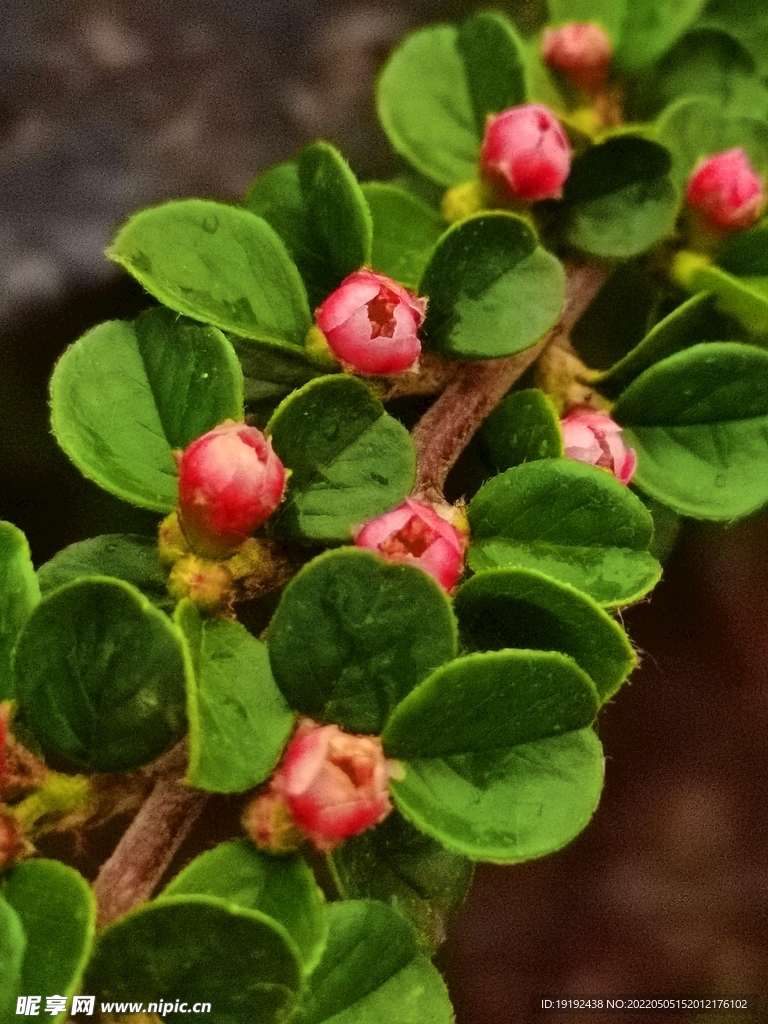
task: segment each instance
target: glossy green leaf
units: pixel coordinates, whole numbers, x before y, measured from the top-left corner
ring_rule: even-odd
[[[94,941],[96,908],[92,890],[77,871],[55,860],[37,859],[20,863],[12,869],[0,889],[2,895],[18,916],[26,937],[26,947],[21,969],[20,994],[40,994],[45,1006],[45,996],[57,994],[68,997],[79,990],[80,981]],[[66,1016],[66,1011],[46,1018],[61,1022]]]
[[[454,850],[473,859],[513,864],[551,853],[570,843],[586,826],[599,801],[603,776],[603,758],[601,744],[590,728],[518,745],[510,749],[412,761],[407,764],[405,779],[391,783],[396,806],[414,825]]]
[[[22,627],[40,599],[40,588],[36,578],[26,538],[22,531],[8,522],[0,521],[0,702],[14,697],[14,689],[11,665],[13,650]]]
[[[382,125],[393,147],[423,174],[444,185],[454,185],[477,177],[477,160],[486,115],[522,103],[525,98],[523,47],[513,28],[502,14],[482,11],[457,27],[442,25],[423,29],[408,35],[392,54],[384,67],[378,83],[377,106]]]
[[[429,297],[429,305],[423,331],[426,346],[444,355],[455,358],[493,358],[511,355],[530,347],[558,320],[564,300],[564,271],[559,261],[540,246],[534,232],[526,220],[513,214],[498,211],[478,215],[461,221],[445,232],[434,251],[421,280],[419,291]]]
[[[267,427],[277,453],[292,472],[285,501],[271,521],[276,532],[284,538],[332,544],[350,541],[352,528],[394,507],[410,492],[415,476],[415,456],[412,442],[406,429],[386,412],[364,383],[348,375],[325,376],[310,382],[284,400],[273,415]]]
[[[504,399],[485,421],[480,431],[480,441],[497,473],[529,461],[561,457],[563,453],[563,441],[557,411],[551,399],[539,389],[533,388],[514,392]]]
[[[84,991],[97,995],[97,1001],[165,1002],[211,1003],[212,1018],[231,1024],[285,1024],[300,991],[302,974],[298,954],[285,929],[268,916],[212,896],[188,895],[166,897],[138,908],[105,929],[99,936],[84,982]],[[181,1012],[164,1012],[161,1017],[170,1024],[181,1024],[190,1017]]]
[[[243,338],[233,338],[233,345],[241,365],[244,376],[244,399],[246,403],[282,398],[287,394],[312,379],[327,373],[327,368],[321,369],[312,363],[304,351],[294,347],[277,347],[271,344]]]
[[[202,620],[192,602],[182,602],[175,617],[186,639],[192,662],[187,699],[190,753],[187,780],[191,786],[215,792],[241,792],[263,782],[274,769],[294,725],[294,715],[287,706],[272,677],[266,645],[251,635],[241,623],[225,620]]]
[[[619,36],[622,23],[625,17],[628,0],[547,0],[547,5],[549,12],[549,21],[554,24],[576,22],[596,22],[603,26],[615,43]]]
[[[643,0],[639,3],[627,3],[621,28],[620,41],[614,56],[616,66],[623,71],[635,71],[651,64],[660,58],[695,21],[705,6],[706,0]]]
[[[734,317],[750,332],[765,334],[768,330],[768,276],[744,277],[737,277],[697,256],[693,256],[690,267],[686,267],[682,276],[687,289],[695,293],[703,291],[715,296],[716,305],[719,310]]]
[[[755,118],[730,112],[714,100],[705,98],[687,98],[670,105],[656,122],[657,137],[672,153],[674,158],[672,178],[681,189],[694,166],[704,157],[737,146],[744,148],[756,168],[764,173],[768,168],[768,124]]]
[[[464,656],[439,669],[403,700],[391,717],[382,737],[387,754],[406,760],[404,778],[390,783],[394,799],[401,813],[416,826],[454,851],[474,859],[514,862],[551,852],[566,844],[585,826],[597,803],[602,783],[602,757],[598,740],[585,726],[593,720],[600,702],[593,683],[571,658],[555,652],[509,650]]]
[[[571,172],[564,188],[564,196],[569,208],[568,239],[574,246],[594,255],[615,258],[626,258],[642,252],[670,233],[677,213],[678,195],[668,176],[672,162],[670,152],[664,147],[640,136],[620,134],[588,149],[574,159]]]
[[[299,855],[275,856],[261,852],[246,838],[221,844],[197,857],[179,873],[163,891],[159,898],[195,894],[218,897],[238,907],[262,912],[285,927],[303,958],[305,970],[311,970],[319,959],[327,937],[327,921],[323,895],[305,861]]]
[[[341,895],[344,899],[371,898],[387,903],[410,919],[428,952],[433,955],[445,938],[446,921],[460,906],[470,885],[473,867],[471,861],[450,851],[403,819],[397,812],[393,812],[379,825],[347,840],[334,849],[330,856],[331,867]]]
[[[768,502],[768,351],[736,343],[712,342],[687,349],[653,366],[634,381],[620,397],[613,413],[624,426],[627,439],[638,450],[636,485],[680,514],[704,519],[729,520],[747,515]]]
[[[757,76],[755,63],[748,50],[732,36],[717,29],[705,28],[686,33],[656,67],[649,71],[645,88],[639,95],[642,111],[658,111],[677,99],[688,96],[705,96],[715,101],[723,110],[756,118],[763,117],[768,110],[768,92]]]
[[[185,671],[181,640],[168,618],[129,584],[105,578],[83,578],[46,594],[27,622],[16,648],[15,671],[18,700],[26,722],[45,750],[65,757],[93,771],[118,771],[136,768],[151,761],[182,735],[185,727],[184,699]]]
[[[480,573],[464,583],[455,596],[455,609],[464,646],[471,650],[495,650],[517,648],[559,652],[569,655],[592,679],[603,702],[614,694],[636,666],[637,658],[623,629],[590,597],[567,584],[560,583],[532,569],[499,569]]]
[[[291,1024],[453,1024],[453,1015],[448,995],[441,975],[421,951],[412,927],[395,911],[379,902],[350,900],[328,905],[329,940],[320,963],[310,978],[308,988]]]
[[[448,758],[459,755],[507,751],[518,745],[583,728],[592,722],[600,705],[600,698],[593,682],[572,658],[558,652],[535,650],[503,650],[465,655],[440,667],[402,700],[388,720],[382,738],[387,754],[402,760]]]
[[[116,578],[131,584],[156,604],[167,605],[170,601],[166,586],[168,572],[159,559],[157,539],[133,534],[106,534],[71,544],[57,553],[52,559],[40,566],[37,573],[40,589],[44,593],[83,577],[98,575]]]
[[[21,991],[21,975],[26,943],[26,938],[20,918],[14,909],[4,898],[0,887],[0,963],[3,967],[0,977],[0,1019],[10,1020],[16,1009],[16,1000]]]
[[[59,360],[51,381],[52,426],[58,442],[80,471],[106,490],[131,503],[158,511],[170,511],[177,502],[177,477],[171,449],[186,447],[191,441],[227,418],[242,419],[242,374],[233,349],[220,331],[182,320],[170,311],[153,307],[133,322],[109,321],[92,329],[70,347]]]
[[[456,625],[448,598],[433,579],[416,567],[386,563],[370,552],[350,547],[323,554],[305,566],[287,586],[270,626],[269,652],[276,681],[292,707],[315,719],[337,722],[351,732],[378,733],[395,705],[422,679],[456,654]]]
[[[370,182],[361,186],[370,210],[373,222],[373,242],[371,265],[373,269],[383,273],[409,288],[416,289],[436,243],[444,228],[438,214],[424,203],[403,189],[386,183]]]
[[[108,256],[134,276],[150,293],[171,309],[238,335],[283,344],[302,346],[312,320],[306,291],[298,271],[277,233],[261,218],[248,211],[209,200],[189,199],[165,203],[138,212],[120,229],[108,251]]]
[[[700,292],[676,308],[654,326],[638,345],[601,377],[597,385],[601,393],[614,398],[634,379],[657,362],[675,353],[698,343],[732,337],[734,330],[733,321],[717,311],[712,295]]]
[[[604,606],[631,603],[653,588],[660,576],[660,567],[648,551],[653,531],[652,519],[638,498],[607,472],[569,459],[530,463],[509,470],[486,483],[475,496],[467,509],[473,538],[467,560],[475,571],[504,567],[533,568],[584,591]]]
[[[654,523],[654,532],[653,541],[650,549],[652,553],[663,565],[674,549],[682,528],[682,522],[681,517],[668,507],[650,496],[640,491],[639,496],[652,516]]]
[[[303,278],[311,307],[319,305],[349,274],[371,261],[372,226],[371,216],[357,180],[339,151],[327,142],[315,142],[305,147],[294,160],[279,164],[262,175],[254,182],[244,200],[245,207],[266,221],[280,236]]]

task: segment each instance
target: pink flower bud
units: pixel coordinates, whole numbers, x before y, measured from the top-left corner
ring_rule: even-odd
[[[714,231],[729,232],[749,228],[759,220],[765,204],[765,193],[763,181],[752,166],[746,153],[741,147],[736,147],[705,158],[698,163],[690,175],[686,190],[686,198],[689,205],[701,215],[706,225]]]
[[[610,38],[600,25],[593,23],[571,23],[559,28],[546,30],[543,37],[542,46],[544,62],[563,74],[576,88],[593,94],[606,84],[611,61],[612,47]]]
[[[637,460],[635,451],[624,444],[620,426],[607,415],[586,407],[575,407],[561,421],[566,457],[609,470],[622,484],[628,485],[635,471]]]
[[[364,269],[350,274],[316,311],[316,322],[334,355],[346,369],[365,374],[391,374],[414,368],[421,351],[421,343],[416,333],[425,319],[426,299],[418,297],[389,278],[373,271]]]
[[[177,458],[179,473],[179,518],[184,534],[195,551],[207,557],[218,558],[237,550],[275,510],[282,499],[286,482],[286,471],[272,448],[271,441],[255,428],[232,421],[226,421],[189,445]]]
[[[407,498],[400,506],[366,523],[355,536],[355,546],[373,551],[388,561],[406,563],[417,567],[428,573],[448,592],[453,589],[462,573],[467,542],[467,533],[440,516],[430,505]]]
[[[298,829],[320,850],[327,852],[344,840],[382,821],[390,813],[389,778],[401,776],[400,763],[386,758],[379,737],[346,734],[336,725],[321,725],[309,719],[302,718],[267,789],[257,797],[246,814],[245,823],[256,844],[275,853],[294,846],[291,836],[292,829]]]
[[[528,202],[561,197],[563,185],[570,171],[571,153],[568,138],[554,114],[546,106],[531,103],[511,108],[487,120],[480,156],[481,173],[504,195]]]

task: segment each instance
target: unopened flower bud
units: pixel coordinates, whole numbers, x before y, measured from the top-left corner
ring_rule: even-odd
[[[636,469],[637,459],[634,449],[628,448],[623,441],[621,427],[606,414],[597,412],[588,407],[578,407],[573,409],[560,421],[564,441],[565,457],[606,469],[612,473],[622,484],[628,485]]]
[[[426,300],[415,295],[386,276],[364,268],[349,275],[316,311],[316,323],[326,338],[329,348],[345,369],[364,374],[392,374],[414,368],[421,351],[421,344],[417,333],[425,318]]]
[[[600,25],[593,23],[570,23],[559,28],[546,30],[543,37],[542,48],[544,61],[551,67],[562,73],[575,87],[589,93],[593,93],[602,88],[606,83],[611,62],[612,48],[610,37]]]
[[[686,189],[686,198],[689,206],[699,214],[704,226],[713,231],[728,233],[749,228],[759,220],[765,205],[765,191],[763,181],[751,164],[747,153],[739,146],[705,158],[698,163],[689,177]]]
[[[407,498],[400,506],[366,523],[355,536],[355,546],[373,551],[388,561],[413,565],[428,573],[448,592],[454,588],[463,571],[465,550],[467,545],[467,532],[458,528],[438,514],[431,505]]]
[[[385,758],[379,737],[346,734],[336,725],[321,725],[309,719],[302,719],[299,724],[267,789],[257,797],[246,812],[244,823],[255,843],[273,853],[295,848],[295,828],[322,851],[327,852],[344,840],[382,821],[390,812],[389,779],[400,775],[402,770],[400,763]]]
[[[260,431],[241,422],[226,421],[193,442],[178,456],[179,476],[179,520],[186,538],[196,552],[210,558],[225,557],[236,550],[264,523],[280,504],[286,484],[286,470],[273,450],[271,442]]]
[[[511,108],[488,119],[480,153],[480,170],[500,195],[526,202],[561,197],[563,185],[569,174],[571,161],[570,145],[564,130],[553,113],[543,105],[531,103]]]

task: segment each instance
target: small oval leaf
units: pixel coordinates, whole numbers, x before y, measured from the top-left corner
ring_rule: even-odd
[[[8,522],[0,521],[0,702],[14,697],[12,666],[12,654],[21,629],[40,599],[40,589],[33,566],[27,541],[22,531]]]
[[[94,772],[131,770],[151,761],[182,735],[185,727],[185,668],[181,640],[169,619],[129,584],[105,578],[85,578],[63,586],[45,596],[28,621],[16,648],[15,669],[18,700],[26,722],[45,750],[61,755]]]

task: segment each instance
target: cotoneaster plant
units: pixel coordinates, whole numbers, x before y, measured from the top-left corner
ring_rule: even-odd
[[[108,252],[152,297],[138,319],[98,324],[63,353],[51,381],[52,432],[82,474],[125,501],[158,514],[158,539],[116,534],[82,539],[35,570],[23,534],[0,523],[0,1020],[8,1020],[34,995],[61,1021],[78,993],[104,1000],[210,1002],[208,1020],[239,1024],[450,1024],[452,1005],[431,958],[469,885],[474,861],[514,864],[557,852],[588,826],[604,785],[604,757],[594,724],[638,662],[619,612],[653,590],[682,516],[731,523],[768,503],[768,228],[762,220],[768,164],[768,56],[757,48],[759,8],[661,0],[550,0],[550,24],[525,38],[502,12],[415,31],[388,58],[377,81],[377,114],[404,168],[394,181],[360,183],[335,147],[318,141],[258,177],[241,204],[189,198],[141,210],[119,229]],[[65,864],[34,855],[43,833],[55,829],[89,843],[89,827],[131,808],[135,817],[92,883]],[[186,864],[175,857],[206,804],[220,794],[239,801],[242,829]],[[463,479],[450,472],[467,446],[474,466]]]

